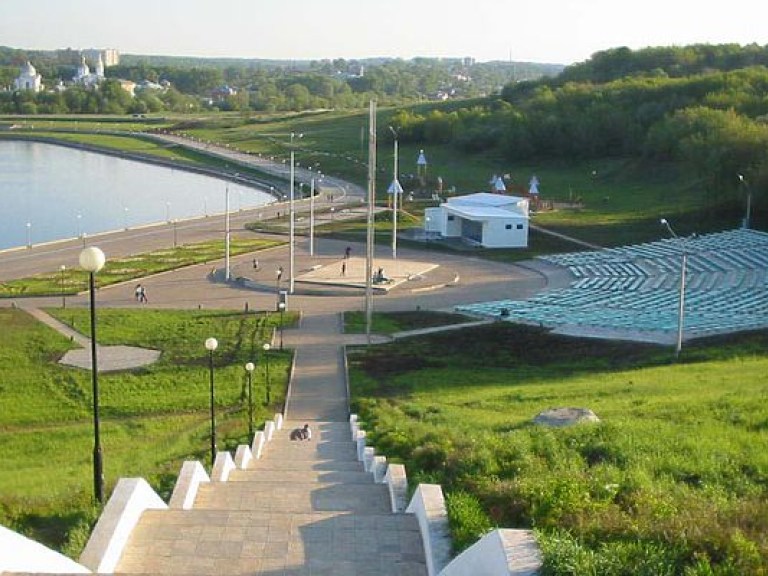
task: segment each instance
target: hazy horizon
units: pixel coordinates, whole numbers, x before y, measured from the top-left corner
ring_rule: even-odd
[[[768,18],[768,4],[732,0],[724,11],[720,5],[683,0],[672,2],[657,0],[628,4],[605,0],[550,0],[522,5],[490,0],[475,0],[467,8],[448,6],[436,0],[392,0],[380,6],[354,0],[295,0],[289,3],[270,0],[189,0],[136,0],[118,10],[106,10],[102,0],[1,0],[0,7],[0,44],[38,50],[116,48],[120,54],[292,61],[382,58],[473,58],[479,62],[510,61],[566,65],[585,60],[597,52],[622,46],[638,49],[650,46],[676,46],[696,44],[768,44],[768,31],[763,24]]]

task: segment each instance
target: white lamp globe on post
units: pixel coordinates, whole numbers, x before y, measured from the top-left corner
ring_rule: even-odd
[[[99,394],[98,371],[96,336],[95,287],[95,274],[104,267],[106,260],[104,253],[98,248],[93,246],[81,250],[79,257],[79,264],[82,269],[89,273],[89,291],[91,342],[92,399],[93,407],[94,442],[93,453],[93,467],[94,495],[97,502],[101,504],[104,500],[104,487],[103,458],[100,437]]]
[[[211,467],[214,463],[216,454],[216,431],[215,408],[215,394],[214,379],[213,354],[218,346],[218,342],[215,338],[211,337],[205,340],[205,347],[209,354],[209,372],[210,394],[210,408],[211,430]]]
[[[272,346],[268,343],[264,343],[262,347],[264,352],[265,370],[265,395],[266,405],[268,406],[270,402],[270,395],[271,387],[269,367],[269,352]]]
[[[245,369],[247,374],[248,382],[248,386],[249,420],[248,424],[249,438],[249,444],[253,439],[253,404],[252,381],[252,376],[255,366],[253,362],[249,362],[245,364]]]

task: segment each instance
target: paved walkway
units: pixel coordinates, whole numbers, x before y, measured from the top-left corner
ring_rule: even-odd
[[[287,405],[285,425],[267,445],[261,459],[252,461],[246,469],[233,471],[227,481],[201,485],[192,510],[147,511],[142,515],[116,570],[121,573],[206,574],[291,575],[322,576],[384,575],[425,576],[426,564],[417,520],[410,514],[392,514],[386,486],[376,483],[357,458],[356,444],[352,442],[348,418],[348,399],[341,343],[361,339],[342,336],[339,315],[320,313],[303,317],[300,328],[288,331],[284,343],[297,349]],[[294,433],[307,422],[313,431],[311,441],[296,440]]]
[[[134,369],[154,363],[160,358],[161,352],[157,350],[122,345],[110,346],[97,345],[98,372],[105,372]],[[81,348],[66,352],[59,362],[64,365],[90,370],[92,366],[91,353],[91,339],[51,316],[39,308],[28,306],[21,306],[25,311],[41,322],[49,326],[70,340],[79,344]]]
[[[201,486],[192,510],[145,511],[115,572],[127,574],[177,574],[279,576],[378,576],[382,575],[425,576],[426,568],[417,521],[412,515],[389,513],[386,487],[374,483],[358,462],[347,423],[313,423],[314,437],[309,441],[290,440],[290,434],[298,422],[290,422],[270,443],[264,456],[244,470],[232,471],[228,482],[215,482]]]

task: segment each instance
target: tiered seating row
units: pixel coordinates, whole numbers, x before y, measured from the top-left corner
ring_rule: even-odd
[[[677,330],[678,322],[680,267],[684,248],[687,262],[684,331],[688,337],[768,327],[768,233],[752,230],[740,229],[682,239],[666,239],[655,242],[598,251],[563,254],[540,257],[549,262],[568,267],[576,279],[569,288],[547,292],[526,301],[505,300],[460,306],[456,309],[466,313],[552,327],[562,326],[635,331],[667,332]]]

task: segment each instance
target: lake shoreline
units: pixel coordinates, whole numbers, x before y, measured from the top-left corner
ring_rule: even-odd
[[[281,200],[281,194],[275,191],[274,186],[267,181],[263,181],[250,176],[220,168],[187,164],[151,155],[108,148],[91,144],[61,140],[56,138],[31,134],[12,133],[7,131],[0,131],[0,140],[42,143],[114,157],[126,160],[132,160],[161,167],[181,170],[232,182],[253,188],[273,197],[277,200]],[[151,134],[132,135],[116,132],[115,135],[139,138],[151,137]],[[199,150],[195,150],[199,153],[204,153]],[[215,155],[209,156],[216,159]],[[87,133],[99,134],[94,132]]]

